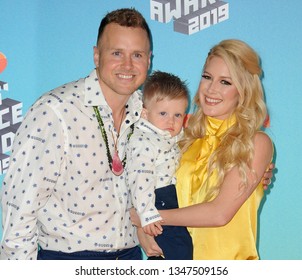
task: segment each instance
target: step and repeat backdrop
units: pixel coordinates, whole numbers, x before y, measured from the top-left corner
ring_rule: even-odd
[[[302,125],[302,96],[301,81],[302,57],[302,2],[298,0],[285,1],[241,0],[220,1],[216,0],[104,0],[43,1],[0,0],[0,185],[8,167],[10,153],[15,134],[24,116],[32,103],[45,92],[67,82],[86,76],[93,68],[93,47],[96,43],[97,31],[101,18],[109,11],[124,7],[134,7],[144,15],[150,26],[153,36],[153,52],[152,69],[172,72],[187,81],[191,96],[195,94],[200,79],[202,67],[208,51],[213,45],[224,39],[234,38],[244,40],[260,54],[264,73],[263,82],[269,113],[266,131],[274,141],[276,170],[273,181],[261,207],[259,223],[259,250],[261,259],[267,260],[294,259],[302,259],[302,185],[301,151]]]

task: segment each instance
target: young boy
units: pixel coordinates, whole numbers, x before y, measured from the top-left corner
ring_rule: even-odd
[[[127,155],[126,180],[131,192],[132,200],[135,208],[140,218],[143,229],[147,231],[158,232],[159,228],[162,229],[160,222],[161,218],[157,210],[178,208],[178,204],[175,187],[175,172],[177,167],[180,154],[178,143],[182,135],[182,130],[188,104],[189,94],[186,84],[176,76],[165,72],[156,71],[148,77],[143,88],[143,110],[140,119],[136,125],[127,148]],[[183,259],[192,259],[192,241],[186,227],[164,226],[161,234],[154,238],[163,251],[163,257],[168,260]]]

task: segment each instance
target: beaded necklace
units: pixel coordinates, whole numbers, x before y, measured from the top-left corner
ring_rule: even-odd
[[[105,143],[106,147],[106,152],[109,165],[109,166],[111,170],[114,175],[119,176],[123,173],[125,165],[126,165],[126,153],[122,161],[120,159],[118,154],[117,143],[118,139],[118,135],[114,145],[115,152],[112,158],[109,147],[107,134],[101,117],[98,109],[97,106],[93,106],[100,128],[102,137]],[[127,141],[129,140],[133,133],[134,129],[134,124],[130,125],[131,130],[127,136]]]

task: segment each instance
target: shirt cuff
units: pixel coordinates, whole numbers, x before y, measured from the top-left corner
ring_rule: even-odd
[[[139,215],[142,227],[146,226],[146,225],[159,221],[163,220],[162,219],[162,218],[157,210],[153,211],[149,211],[145,213],[142,213]]]

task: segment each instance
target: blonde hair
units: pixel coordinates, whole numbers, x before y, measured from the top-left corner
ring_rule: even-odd
[[[267,114],[262,85],[260,79],[262,72],[258,55],[249,45],[239,40],[230,39],[221,42],[212,48],[208,54],[204,67],[206,67],[208,62],[215,56],[222,58],[227,65],[233,82],[239,93],[239,102],[234,112],[236,119],[236,124],[229,129],[222,138],[219,146],[211,156],[208,163],[208,177],[214,172],[217,172],[218,179],[215,191],[208,197],[212,197],[218,193],[221,185],[227,172],[231,170],[235,166],[239,168],[239,171],[242,178],[242,185],[239,187],[247,187],[247,170],[253,172],[251,165],[254,152],[253,140],[256,132],[261,129]],[[196,139],[204,137],[206,132],[206,116],[204,115],[200,106],[199,94],[197,93],[194,98],[195,112],[189,119],[183,140],[179,143],[183,153],[187,149]]]

